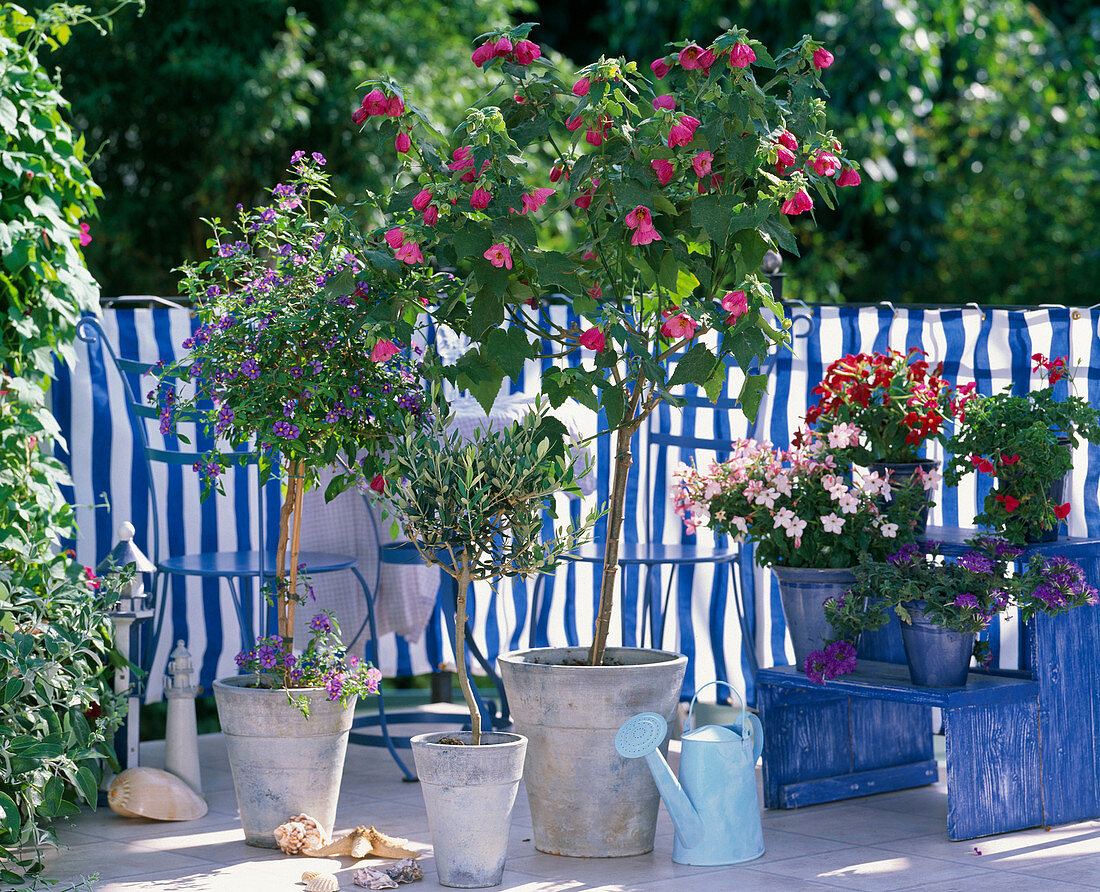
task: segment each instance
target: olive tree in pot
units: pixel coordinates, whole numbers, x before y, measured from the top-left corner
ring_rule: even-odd
[[[559,492],[576,490],[574,469],[560,422],[538,410],[500,431],[479,430],[472,441],[449,429],[445,417],[427,431],[411,423],[393,450],[396,483],[390,490],[391,508],[424,560],[452,576],[457,588],[454,649],[461,689],[470,713],[471,731],[422,734],[412,739],[413,753],[426,804],[439,881],[446,886],[468,888],[498,885],[502,880],[512,811],[522,773],[527,742],[523,735],[483,730],[468,673],[465,640],[468,594],[471,583],[550,570],[585,537],[599,515],[594,511],[585,522],[560,528],[550,540],[542,539],[543,506]]]
[[[423,123],[398,84],[372,82],[355,121],[381,120],[381,132],[392,136],[406,163],[386,206],[388,221],[372,238],[413,269],[432,259],[460,271],[467,299],[443,302],[437,318],[469,335],[474,346],[444,373],[487,405],[494,401],[505,376],[516,376],[527,360],[548,355],[558,363],[543,375],[542,390],[555,407],[570,397],[603,411],[615,442],[600,598],[591,648],[533,651],[501,658],[519,730],[531,737],[527,777],[537,849],[588,857],[639,854],[652,849],[659,796],[647,769],[618,757],[612,739],[622,719],[614,703],[629,684],[640,692],[628,707],[671,715],[679,698],[685,663],[676,653],[608,648],[634,435],[661,402],[679,403],[671,388],[695,383],[715,399],[725,385],[731,360],[746,371],[740,403],[753,416],[767,380],[749,369],[776,344],[786,341],[790,322],[757,270],[768,248],[797,251],[787,216],[812,210],[814,191],[831,206],[838,187],[857,185],[860,177],[827,126],[820,73],[833,62],[832,54],[808,36],[774,58],[742,29],[732,28],[708,45],[682,41],[649,67],[624,59],[600,58],[567,83],[544,57],[527,24],[483,35],[471,61],[500,75],[500,82],[445,141]],[[562,324],[538,308],[539,296],[555,290],[572,295],[573,319]],[[579,721],[594,732],[580,765],[568,742]],[[569,730],[559,739],[550,734],[553,726]],[[538,176],[552,158],[549,176]]]
[[[411,320],[400,315],[413,305],[384,275],[350,252],[340,233],[347,223],[331,206],[323,156],[297,152],[286,181],[275,186],[267,203],[241,212],[231,228],[211,220],[210,260],[184,266],[181,290],[196,302],[200,324],[183,345],[188,354],[160,373],[160,382],[150,396],[158,404],[162,433],[184,438],[191,422],[231,450],[209,453],[195,465],[209,495],[232,464],[258,452],[262,484],[280,461],[286,482],[277,549],[263,557],[278,615],[277,634],[262,638],[238,657],[238,665],[249,674],[215,681],[214,687],[247,843],[274,847],[274,829],[296,813],[309,813],[331,834],[355,696],[377,690],[377,671],[347,655],[325,616],[314,619],[306,651],[294,648],[295,608],[309,588],[298,562],[303,495],[324,470],[343,462],[325,493],[330,497],[357,482],[381,477],[387,444],[403,430],[403,421],[422,417],[420,377],[393,341],[411,337]],[[403,289],[422,288],[434,297],[431,275],[403,281]]]

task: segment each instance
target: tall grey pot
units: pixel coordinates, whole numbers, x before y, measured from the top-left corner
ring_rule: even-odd
[[[439,882],[444,886],[460,888],[479,888],[499,885],[503,878],[513,809],[523,771],[527,740],[518,734],[485,731],[478,746],[470,745],[471,732],[436,732],[415,736],[411,741],[414,760],[425,803]],[[460,739],[466,745],[440,744],[438,740],[450,737]]]
[[[835,634],[824,613],[824,602],[830,598],[838,598],[856,581],[851,569],[794,568],[774,565],[772,569],[778,579],[780,597],[788,630],[791,636],[797,670],[803,671],[806,658],[811,652],[821,649],[826,641],[832,640]]]
[[[614,737],[623,721],[641,712],[657,712],[673,724],[688,660],[684,655],[657,650],[607,647],[604,666],[586,666],[587,648],[534,648],[501,655],[498,661],[517,731],[529,739],[524,778],[530,805],[536,849],[546,853],[582,857],[616,857],[643,854],[653,850],[659,795],[645,760],[622,758],[615,750]]]
[[[226,745],[246,843],[255,846],[275,848],[274,829],[293,815],[305,813],[315,818],[330,838],[333,830],[348,738],[356,700],[343,707],[339,701],[330,701],[324,688],[293,689],[293,695],[307,697],[310,716],[308,720],[288,700],[287,691],[250,687],[255,677],[249,675],[214,680],[215,699]]]

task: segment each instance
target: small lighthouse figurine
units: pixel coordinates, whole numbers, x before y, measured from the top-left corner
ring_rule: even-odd
[[[165,672],[164,690],[167,701],[167,711],[165,737],[165,770],[183,780],[198,794],[202,794],[197,734],[196,714],[194,700],[198,689],[190,684],[193,668],[190,654],[181,639],[172,652]]]

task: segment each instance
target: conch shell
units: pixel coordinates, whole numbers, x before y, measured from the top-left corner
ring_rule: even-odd
[[[322,873],[318,873],[307,882],[306,888],[306,892],[337,892],[340,888],[339,881],[335,875]]]
[[[303,850],[304,854],[314,857],[349,857],[360,859],[371,856],[380,858],[403,859],[414,859],[420,857],[420,853],[406,847],[407,840],[389,837],[372,827],[368,828],[360,826],[342,838],[320,848]]]
[[[324,846],[326,842],[323,830],[318,822],[310,816],[303,814],[292,817],[286,822],[275,828],[274,835],[278,847],[287,854],[298,854],[303,851]]]
[[[354,884],[372,890],[380,890],[398,888],[398,883],[384,872],[370,867],[363,867],[356,870],[353,879]]]
[[[208,813],[207,803],[186,783],[174,775],[158,769],[145,767],[137,767],[123,770],[111,783],[108,794],[108,804],[117,814],[127,817],[139,817],[165,821],[187,821],[199,819]]]

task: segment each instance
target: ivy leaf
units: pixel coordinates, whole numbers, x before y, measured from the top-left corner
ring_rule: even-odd
[[[671,376],[668,381],[668,388],[681,384],[694,384],[703,385],[710,379],[714,371],[718,359],[705,344],[700,342],[692,346],[677,362]]]

